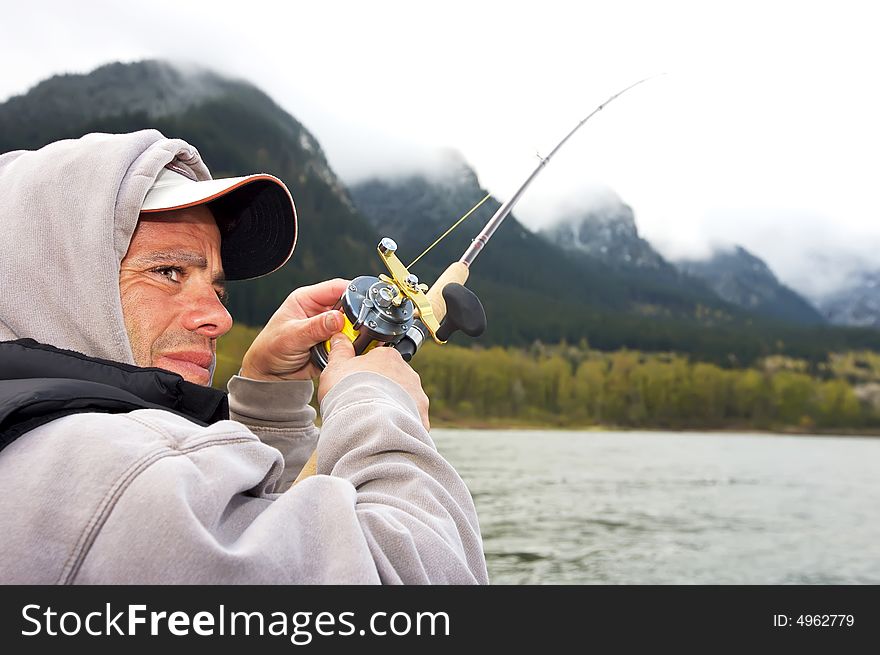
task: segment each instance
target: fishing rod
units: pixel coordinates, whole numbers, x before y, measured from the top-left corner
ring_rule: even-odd
[[[531,183],[557,152],[587,121],[617,98],[651,78],[645,78],[628,86],[610,97],[579,122],[540,162],[518,189],[492,216],[458,261],[452,263],[429,289],[396,257],[397,245],[392,238],[382,238],[377,247],[378,254],[390,275],[362,276],[353,279],[335,306],[345,317],[343,332],[353,343],[355,353],[360,355],[376,347],[395,347],[408,362],[429,337],[443,345],[454,332],[459,330],[472,337],[479,337],[487,327],[484,308],[475,294],[464,286],[472,264]],[[329,362],[330,340],[311,348],[311,360],[321,371]],[[487,200],[487,196],[412,262],[410,267]]]
[[[485,310],[477,296],[465,286],[471,265],[536,176],[571,136],[593,116],[614,100],[633,88],[652,78],[644,78],[614,94],[578,123],[541,161],[510,199],[500,206],[458,261],[454,262],[441,274],[432,287],[422,284],[396,256],[397,244],[389,237],[382,238],[376,248],[390,275],[361,276],[352,280],[334,308],[342,312],[345,320],[342,331],[353,343],[355,354],[360,355],[376,347],[394,347],[409,362],[429,336],[439,344],[444,344],[455,331],[459,330],[472,337],[479,337],[486,328]],[[327,340],[311,348],[311,360],[321,371],[328,365],[331,341]],[[316,473],[317,465],[316,449],[296,478],[293,485]],[[447,235],[491,196],[487,195],[409,265],[410,267]]]

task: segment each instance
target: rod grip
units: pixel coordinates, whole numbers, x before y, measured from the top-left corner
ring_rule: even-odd
[[[468,266],[457,260],[451,264],[440,276],[434,284],[426,293],[427,298],[431,304],[435,316],[438,322],[442,322],[446,315],[447,311],[446,303],[442,293],[443,289],[447,284],[454,283],[464,285],[468,278],[469,274],[469,270]]]

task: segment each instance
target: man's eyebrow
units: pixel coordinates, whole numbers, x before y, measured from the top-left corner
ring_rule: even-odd
[[[169,251],[157,251],[149,253],[136,257],[135,261],[142,266],[148,266],[166,264],[181,264],[203,269],[207,268],[207,259],[202,255],[191,251],[179,250],[171,250]],[[224,273],[220,273],[212,278],[212,282],[216,284],[223,284],[226,278]]]

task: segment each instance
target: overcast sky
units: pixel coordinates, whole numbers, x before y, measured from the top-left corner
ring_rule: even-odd
[[[516,212],[532,228],[554,218],[562,207],[587,203],[597,188],[610,187],[634,209],[641,233],[668,256],[701,255],[714,245],[740,243],[765,259],[784,281],[809,294],[831,289],[852,265],[880,267],[880,40],[870,2],[551,2],[275,2],[188,2],[157,0],[146,3],[32,1],[0,8],[0,100],[19,94],[53,73],[88,71],[109,61],[159,58],[199,64],[255,82],[309,128],[321,142],[335,170],[349,182],[372,173],[404,172],[427,163],[434,148],[456,148],[476,170],[483,184],[502,200],[512,194],[538,161],[579,120],[614,92],[643,77],[664,73],[617,100],[587,124],[545,169]]]

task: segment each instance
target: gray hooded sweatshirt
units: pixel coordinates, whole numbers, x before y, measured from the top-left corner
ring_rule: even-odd
[[[488,581],[477,518],[469,492],[456,472],[439,454],[420,421],[416,405],[399,385],[376,373],[355,373],[341,380],[323,400],[320,438],[309,403],[313,390],[311,381],[261,382],[235,377],[229,383],[230,418],[204,427],[166,410],[143,409],[121,414],[81,413],[57,419],[26,433],[0,452],[0,583],[484,583]],[[16,151],[0,157],[0,340],[28,338],[95,357],[133,364],[119,296],[119,265],[126,252],[146,193],[163,167],[173,161],[203,179],[211,178],[195,147],[147,130],[127,135],[94,134],[49,145],[37,151]],[[317,443],[318,474],[291,488],[291,483]]]

